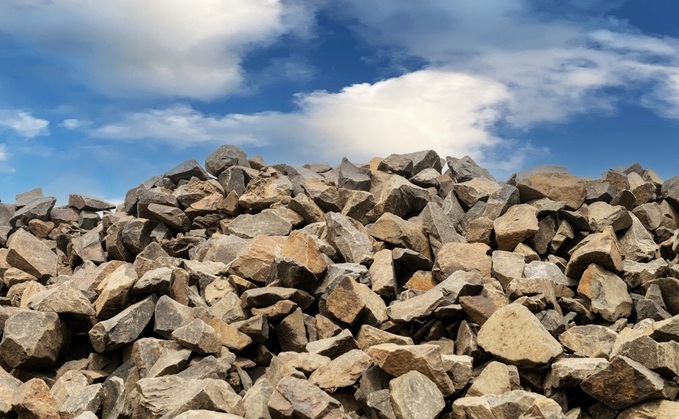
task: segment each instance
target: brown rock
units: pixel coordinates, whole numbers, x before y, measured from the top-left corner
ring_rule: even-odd
[[[526,204],[519,204],[511,207],[502,215],[493,222],[493,226],[497,243],[500,250],[512,251],[516,245],[533,237],[539,231],[537,215],[537,210],[533,206]]]
[[[387,312],[387,308],[381,297],[375,293],[367,286],[359,283],[348,277],[345,277],[340,280],[326,299],[326,305],[327,311],[339,320],[348,324],[366,323],[372,325],[379,325],[388,319]]]
[[[573,210],[580,208],[584,201],[586,194],[586,185],[584,181],[568,173],[546,172],[539,172],[530,175],[518,181],[515,186],[519,189],[522,203],[532,200],[546,197],[554,201],[561,201],[565,203],[567,208]]]
[[[490,277],[492,261],[490,254],[490,248],[486,245],[482,243],[446,243],[440,250],[436,257],[432,272],[436,280],[440,282],[444,280],[457,271],[471,271],[476,270],[484,277]]]
[[[589,236],[574,249],[566,268],[566,275],[572,278],[579,279],[590,264],[594,263],[609,271],[614,273],[621,272],[623,268],[622,258],[616,237],[610,225],[601,233],[596,233]]]
[[[57,275],[57,255],[42,241],[23,229],[18,229],[9,238],[6,245],[9,250],[6,257],[7,262],[9,265],[24,271],[38,278],[49,278]]]

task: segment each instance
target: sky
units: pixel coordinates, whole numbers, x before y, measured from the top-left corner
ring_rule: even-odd
[[[675,0],[378,0],[3,0],[0,4],[0,201],[14,202],[16,194],[38,187],[65,205],[69,193],[81,193],[119,202],[128,190],[192,157],[200,162],[222,144],[238,145],[251,156],[261,155],[268,164],[339,163],[343,156],[358,164],[391,154],[433,149],[442,157],[469,155],[503,181],[513,173],[540,164],[564,165],[575,175],[596,178],[609,169],[639,162],[665,179],[679,174],[679,24],[679,3]]]

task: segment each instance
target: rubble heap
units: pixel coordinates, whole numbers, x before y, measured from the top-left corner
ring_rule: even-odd
[[[600,180],[578,178],[560,167],[538,167],[500,183],[468,157],[441,159],[433,150],[386,157],[362,166],[344,159],[336,168],[323,164],[270,166],[227,144],[208,156],[203,167],[192,159],[130,190],[119,208],[105,201],[75,194],[60,208],[38,189],[18,195],[14,204],[0,203],[0,330],[0,413],[25,418],[451,418],[608,418],[679,417],[678,389],[679,375],[679,176],[665,181],[637,164],[605,173]]]

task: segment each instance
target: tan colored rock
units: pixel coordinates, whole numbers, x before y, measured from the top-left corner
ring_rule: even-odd
[[[593,232],[601,232],[606,226],[611,226],[615,232],[617,232],[629,228],[632,224],[632,219],[629,212],[622,206],[618,205],[611,205],[602,201],[595,202],[592,202],[588,207],[588,214],[590,227]]]
[[[488,395],[477,397],[467,397],[456,399],[453,403],[452,419],[501,418],[523,418],[560,419],[564,417],[563,411],[557,402],[539,394],[521,390],[516,390],[496,395]]]
[[[578,294],[587,297],[591,303],[591,312],[600,314],[605,320],[612,322],[616,321],[619,317],[627,317],[632,313],[633,303],[632,299],[627,291],[627,284],[619,277],[595,264],[591,264],[583,273],[577,289]]]
[[[47,385],[43,380],[35,378],[26,382],[19,387],[14,395],[12,403],[16,412],[20,418],[33,419],[60,419],[57,402],[51,394]]]
[[[325,219],[328,233],[327,238],[328,243],[335,248],[346,262],[364,264],[369,264],[373,259],[373,249],[372,240],[364,226],[357,221],[350,218],[334,212],[325,213]]]
[[[609,363],[607,359],[590,357],[588,358],[566,358],[560,359],[551,364],[550,369],[545,379],[544,384],[545,390],[548,396],[555,390],[559,389],[575,387],[579,386],[585,379],[607,367]]]
[[[313,286],[325,273],[327,269],[327,262],[322,256],[315,241],[311,235],[301,231],[293,231],[285,240],[276,259],[276,270],[277,278],[281,280],[283,286],[301,289],[310,290]]]
[[[658,400],[656,401],[646,402],[629,408],[620,413],[617,417],[617,419],[668,419],[679,417],[679,402],[667,400]]]
[[[277,202],[283,202],[290,199],[293,189],[293,185],[287,177],[282,175],[275,171],[273,175],[268,177],[260,176],[249,183],[244,193],[240,196],[238,201],[241,206],[248,209],[257,210],[261,210],[269,207]]]
[[[565,347],[574,352],[581,355],[592,358],[599,357],[608,358],[612,351],[618,336],[616,332],[604,326],[598,325],[582,325],[571,327],[567,330],[559,335],[559,340]]]
[[[286,240],[285,237],[256,236],[246,248],[242,250],[231,264],[230,268],[230,272],[241,277],[262,285],[266,283],[271,278],[275,272],[275,266],[274,262],[282,247]]]
[[[435,383],[444,396],[451,395],[455,390],[454,385],[447,373],[444,366],[439,345],[430,344],[412,345],[399,345],[391,343],[387,343],[373,346],[367,349],[367,353],[372,358],[373,362],[386,372],[396,377],[400,376],[410,371],[417,371],[423,374]]]
[[[333,389],[350,386],[354,384],[365,370],[372,365],[372,360],[366,353],[359,349],[355,349],[345,353],[334,359],[327,364],[315,370],[309,377],[309,382],[323,389]]]
[[[539,231],[536,207],[526,204],[513,205],[502,215],[493,222],[493,227],[497,243],[500,250],[511,251],[520,243],[532,238]]]
[[[328,296],[326,302],[327,311],[340,321],[350,324],[366,323],[372,325],[379,325],[388,319],[387,312],[387,308],[381,297],[375,293],[367,286],[359,283],[348,277],[346,277],[339,281],[339,282]]]
[[[391,380],[389,384],[391,402],[396,418],[401,419],[436,419],[446,405],[443,396],[435,383],[426,376],[417,371],[410,371]]]
[[[42,241],[23,229],[17,229],[9,238],[6,245],[9,250],[6,256],[7,263],[11,266],[17,268],[38,278],[47,278],[57,276],[57,255]]]
[[[414,250],[431,260],[432,256],[429,240],[421,224],[405,220],[391,213],[384,213],[375,223],[370,226],[369,233],[375,238],[397,247],[401,247]]]
[[[568,173],[543,172],[539,172],[530,175],[516,183],[516,186],[519,190],[522,202],[546,197],[554,201],[560,201],[565,203],[567,209],[576,210],[583,204],[586,194],[586,184],[584,180],[576,177]]]
[[[479,201],[486,201],[490,195],[500,191],[501,187],[497,182],[481,177],[477,177],[461,183],[454,184],[453,188],[459,200],[465,204],[469,208],[475,205]]]
[[[305,380],[292,377],[285,377],[279,381],[268,403],[269,411],[276,417],[299,417],[311,419],[339,419],[343,417],[344,411],[340,402],[330,396],[322,390]]]
[[[495,394],[497,395],[514,390],[521,390],[518,368],[512,365],[507,365],[496,361],[492,361],[486,365],[467,391],[465,397],[474,397]]]
[[[375,253],[373,262],[369,269],[371,277],[371,289],[379,295],[392,298],[396,296],[397,283],[392,251],[388,249],[384,249]]]
[[[609,271],[614,273],[621,272],[623,268],[622,258],[616,237],[612,228],[610,226],[605,228],[603,232],[590,235],[574,249],[566,268],[566,276],[576,279],[579,279],[590,264],[594,263]]]
[[[369,325],[362,325],[358,333],[356,341],[357,341],[358,347],[366,351],[369,347],[385,343],[392,343],[406,345],[414,345],[412,338],[398,335],[379,329]]]
[[[548,364],[563,352],[563,348],[528,309],[521,305],[515,304],[510,304],[497,310],[486,322],[481,328],[478,334],[478,344],[487,352],[510,364],[520,367],[534,367]]]
[[[490,249],[486,244],[480,243],[457,243],[451,242],[443,245],[436,257],[432,272],[434,277],[437,281],[442,282],[452,274],[457,271],[471,271],[476,270],[484,277],[490,277],[492,262],[490,254]]]
[[[132,264],[129,263],[121,266],[105,277],[98,287],[99,295],[93,304],[96,316],[101,319],[107,319],[112,317],[121,312],[128,304],[130,300],[132,288],[137,279],[137,274]]]

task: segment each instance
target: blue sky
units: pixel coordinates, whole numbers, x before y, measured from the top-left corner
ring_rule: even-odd
[[[679,3],[673,0],[486,0],[477,2],[452,0],[144,0],[5,0],[0,3],[0,200],[12,203],[16,194],[41,185],[45,193],[65,200],[71,191],[119,201],[127,190],[191,157],[201,161],[222,143],[235,144],[271,163],[339,162],[342,155],[359,164],[372,157],[435,148],[442,157],[470,155],[504,181],[511,173],[540,164],[561,164],[577,175],[597,177],[610,168],[638,162],[665,178],[678,174],[679,128]]]

